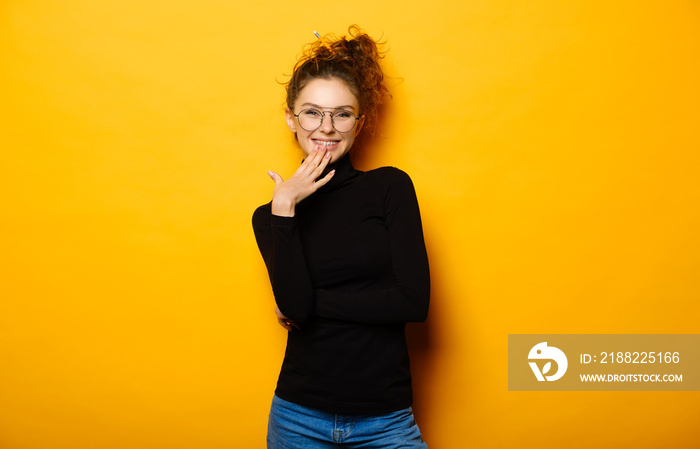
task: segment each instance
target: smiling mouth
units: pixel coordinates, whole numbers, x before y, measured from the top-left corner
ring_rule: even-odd
[[[331,141],[327,140],[322,140],[312,139],[315,144],[319,145],[328,149],[332,149],[332,147],[334,147],[341,141],[334,141],[336,140]]]

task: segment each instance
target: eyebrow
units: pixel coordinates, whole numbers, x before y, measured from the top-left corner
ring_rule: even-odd
[[[328,107],[320,106],[316,104],[310,103],[306,103],[302,104],[302,107],[307,106],[313,107],[319,109],[350,109],[355,110],[355,107],[351,105],[345,105],[334,107]]]

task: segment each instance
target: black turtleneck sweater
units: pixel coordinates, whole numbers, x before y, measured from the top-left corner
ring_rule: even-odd
[[[365,172],[356,171],[346,155],[332,167],[337,170],[331,181],[296,206],[294,218],[271,215],[271,203],[258,207],[253,216],[253,225],[258,245],[268,270],[276,302],[281,312],[301,326],[288,334],[287,347],[276,391],[280,398],[304,406],[340,414],[373,414],[386,413],[409,407],[412,402],[411,378],[405,335],[405,322],[423,322],[427,317],[430,287],[428,263],[417,200],[412,183],[407,174],[393,167],[385,167]]]

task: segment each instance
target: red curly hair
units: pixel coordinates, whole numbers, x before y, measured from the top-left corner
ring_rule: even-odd
[[[351,91],[359,99],[360,113],[366,117],[364,127],[372,132],[375,124],[380,105],[389,93],[383,83],[384,75],[379,63],[384,53],[378,48],[384,43],[375,41],[357,25],[351,25],[348,30],[351,39],[328,36],[306,45],[301,56],[295,65],[291,78],[286,85],[286,105],[292,111],[300,92],[310,80],[317,78],[330,79],[336,78],[346,82]]]

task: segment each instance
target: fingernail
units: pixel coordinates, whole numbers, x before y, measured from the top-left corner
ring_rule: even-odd
[[[271,171],[267,171],[268,175],[269,176],[274,179],[274,175]]]
[[[330,152],[327,152],[324,156],[324,158],[330,158],[331,156]]]
[[[329,175],[333,176],[335,173],[335,169],[334,169],[330,171],[329,174]]]

